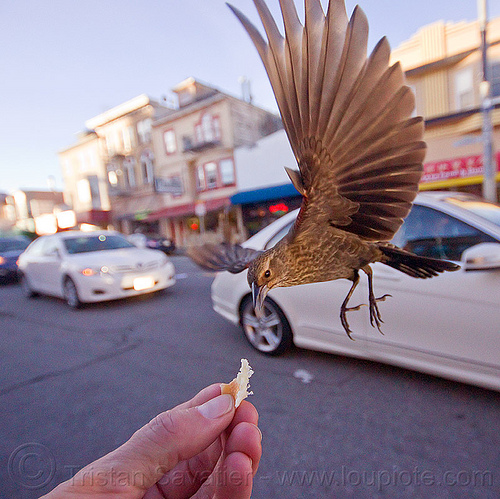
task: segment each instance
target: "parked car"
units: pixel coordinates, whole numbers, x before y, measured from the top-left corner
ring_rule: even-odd
[[[174,242],[168,238],[158,237],[151,237],[147,236],[146,247],[159,250],[167,254],[171,254],[175,252],[176,247]]]
[[[172,286],[175,282],[175,268],[166,255],[153,250],[137,248],[119,233],[110,231],[84,232],[80,231],[69,231],[47,236],[43,236],[34,241],[19,258],[19,267],[21,274],[21,283],[26,296],[33,296],[39,293],[64,298],[70,307],[76,308],[85,302],[97,302],[154,292]]]
[[[159,250],[163,252],[168,255],[173,254],[176,248],[175,243],[171,239],[165,238],[158,236],[152,236],[145,234],[140,233],[136,233],[128,236],[127,237],[128,240],[138,247],[142,247]]]
[[[18,278],[18,270],[17,261],[21,253],[27,248],[30,243],[30,239],[25,236],[0,236],[0,279],[3,281],[14,280]]]
[[[392,296],[379,305],[383,320],[383,335],[370,326],[367,307],[349,313],[348,317],[355,342],[348,338],[339,320],[340,306],[350,287],[350,282],[342,280],[271,290],[265,303],[265,316],[259,320],[254,314],[246,274],[218,273],[212,285],[213,309],[234,324],[240,324],[246,338],[254,348],[263,353],[273,355],[281,353],[293,344],[306,348],[379,361],[500,390],[500,207],[466,194],[443,192],[418,195],[413,209],[392,242],[419,255],[452,260],[460,263],[461,270],[443,274],[431,279],[415,279],[380,263],[373,265],[376,296],[388,293]],[[267,227],[246,242],[245,246],[260,249],[270,248],[289,231],[298,211],[288,214]],[[352,304],[367,303],[367,283],[362,280],[351,300]]]

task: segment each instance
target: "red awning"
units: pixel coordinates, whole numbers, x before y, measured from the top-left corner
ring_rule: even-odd
[[[195,216],[196,212],[196,207],[204,203],[206,212],[215,211],[230,205],[230,198],[224,198],[201,201],[197,203],[189,203],[177,206],[164,208],[150,214],[143,220],[148,221],[154,221],[165,218],[172,218],[184,216]]]

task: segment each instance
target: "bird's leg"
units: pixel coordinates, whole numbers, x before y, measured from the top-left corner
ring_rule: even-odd
[[[356,307],[348,308],[347,304],[359,282],[360,276],[359,278],[359,273],[356,269],[353,279],[352,278],[353,283],[347,295],[342,304],[340,311],[340,316],[341,322],[348,336],[352,341],[353,339],[350,333],[352,332],[349,327],[346,316],[346,312],[353,310],[358,310],[362,305]]]
[[[381,301],[385,301],[386,298],[391,296],[390,294],[386,294],[376,299],[373,290],[373,272],[370,266],[367,265],[361,269],[366,273],[368,277],[369,299],[370,321],[372,327],[377,327],[378,331],[382,334],[381,325],[383,322],[380,312],[378,308],[377,302]]]

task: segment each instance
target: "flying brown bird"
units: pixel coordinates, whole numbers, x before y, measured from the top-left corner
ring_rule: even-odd
[[[377,303],[389,295],[374,298],[371,262],[381,262],[415,278],[430,278],[441,272],[459,269],[455,263],[418,256],[388,244],[409,212],[418,189],[426,147],[423,141],[424,125],[421,117],[411,117],[415,106],[414,94],[404,81],[404,76],[399,63],[389,66],[390,48],[386,38],[382,38],[367,58],[368,25],[364,12],[357,6],[349,21],[343,0],[330,0],[326,16],[319,0],[305,0],[305,24],[300,23],[293,0],[280,0],[285,36],[281,34],[264,0],[253,0],[268,37],[266,41],[252,23],[235,7],[228,5],[241,22],[255,45],[267,71],[299,170],[286,169],[293,184],[303,197],[301,209],[290,232],[272,248],[262,252],[228,244],[204,246],[190,250],[192,259],[203,267],[236,273],[248,268],[248,281],[252,289],[256,313],[260,314],[266,294],[270,289],[345,278],[352,281],[352,286],[341,306],[340,315],[344,330],[351,336],[345,312],[360,308],[347,306],[359,280],[359,269],[368,275],[370,322],[380,330],[382,321]]]

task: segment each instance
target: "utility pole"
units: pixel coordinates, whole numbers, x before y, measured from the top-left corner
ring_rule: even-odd
[[[481,105],[483,122],[482,126],[483,146],[483,196],[487,201],[497,203],[496,170],[493,159],[492,121],[491,118],[492,104],[487,53],[488,46],[487,37],[487,26],[488,22],[487,9],[487,0],[477,0],[478,16],[481,34],[482,75],[482,80],[480,84]]]

